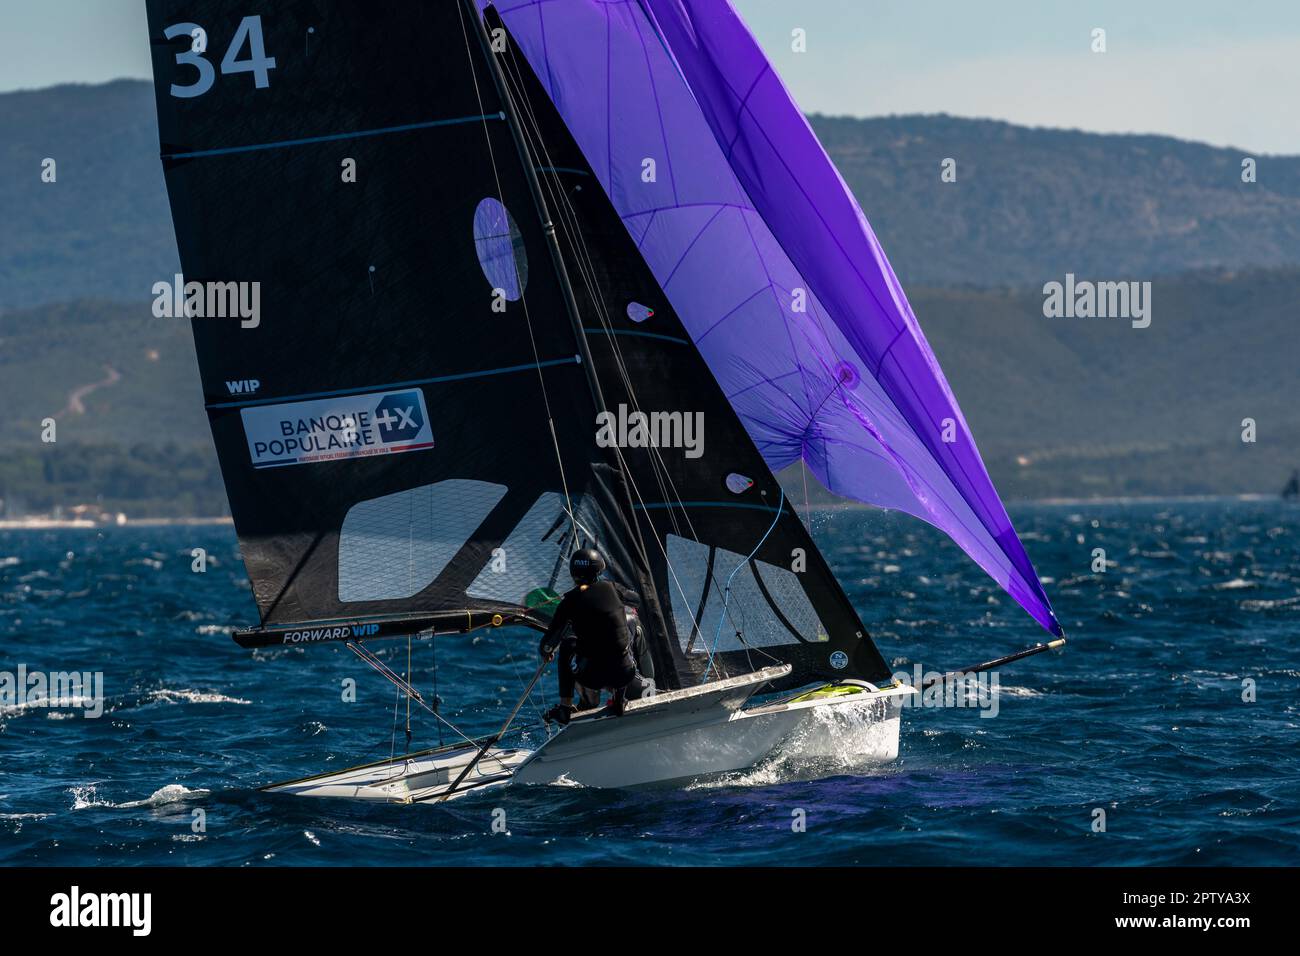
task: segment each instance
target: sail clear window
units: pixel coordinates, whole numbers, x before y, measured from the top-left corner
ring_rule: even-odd
[[[548,492],[540,496],[502,544],[498,561],[490,562],[467,588],[467,594],[471,597],[530,607],[543,614],[553,611],[560,595],[573,587],[568,568],[568,558],[576,547],[598,546],[596,509],[586,497],[579,497],[574,503],[579,539],[575,544],[572,539],[574,523],[569,517],[564,494]]]
[[[747,646],[756,647],[828,640],[827,632],[794,571],[760,561],[746,563],[745,555],[673,535],[667,535],[668,557],[672,570],[668,587],[673,624],[682,650],[688,655],[740,650]],[[724,589],[732,572],[730,598],[726,603],[726,617],[723,621]],[[736,635],[737,630],[743,634],[744,644]]]
[[[408,599],[432,583],[507,492],[503,485],[473,480],[451,479],[356,503],[348,511],[341,528],[338,550],[338,600],[348,602]]]
[[[528,268],[523,236],[506,207],[496,199],[489,197],[479,202],[474,215],[473,230],[476,252],[481,269],[493,289],[499,289],[508,301],[518,301],[522,296],[527,282]]]

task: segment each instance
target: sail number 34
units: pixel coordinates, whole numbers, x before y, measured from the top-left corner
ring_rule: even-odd
[[[256,88],[261,89],[269,87],[269,71],[277,66],[275,58],[266,56],[260,15],[243,17],[220,63],[220,74],[227,75],[249,72],[253,74]],[[197,72],[197,79],[188,85],[170,84],[171,96],[182,98],[195,98],[211,90],[216,80],[216,70],[207,56],[207,31],[195,23],[178,23],[167,28],[163,35],[169,40],[188,35],[192,40],[189,49],[175,55],[177,66],[192,66]],[[246,44],[249,56],[242,60],[238,57]]]

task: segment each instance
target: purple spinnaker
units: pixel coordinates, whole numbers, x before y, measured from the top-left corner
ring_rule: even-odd
[[[773,471],[803,459],[827,488],[842,496],[920,516],[944,531],[1047,630],[1062,630],[981,460],[968,426],[866,217],[753,37],[727,0],[520,0],[497,8],[565,120],[663,289]]]

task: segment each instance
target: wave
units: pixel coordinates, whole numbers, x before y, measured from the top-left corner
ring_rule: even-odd
[[[1273,600],[1246,600],[1241,602],[1241,606],[1242,610],[1252,611],[1269,610],[1300,605],[1300,596],[1297,597]]]
[[[148,692],[146,699],[150,701],[159,701],[167,703],[226,703],[240,705],[251,705],[250,700],[228,696],[217,692],[207,692],[190,689],[176,689],[162,688]]]
[[[1025,687],[1016,686],[998,685],[997,692],[1001,695],[1016,698],[1038,698],[1046,695],[1043,691]]]
[[[81,695],[74,695],[67,697],[52,698],[45,697],[13,704],[0,705],[0,718],[18,715],[33,709],[65,708],[86,710],[96,706],[95,699],[89,696]]]
[[[817,707],[806,712],[811,719],[803,719],[784,740],[759,763],[751,768],[696,780],[685,787],[687,791],[725,787],[764,787],[799,781],[809,781],[833,775],[874,776],[895,772],[882,757],[882,752],[897,748],[898,718],[882,719],[876,708],[849,706],[833,708]]]
[[[78,810],[96,807],[116,809],[131,809],[145,807],[157,807],[209,794],[211,790],[203,789],[192,790],[179,784],[169,784],[156,791],[148,798],[118,803],[101,799],[96,792],[96,783],[74,787],[69,790],[74,799],[72,810]]]

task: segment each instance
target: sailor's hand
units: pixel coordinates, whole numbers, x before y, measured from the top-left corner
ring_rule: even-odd
[[[539,654],[543,660],[550,662],[555,656],[559,644],[550,642],[544,637],[539,646]]]

